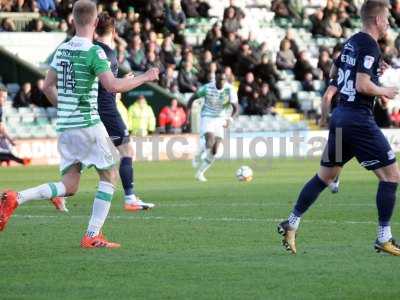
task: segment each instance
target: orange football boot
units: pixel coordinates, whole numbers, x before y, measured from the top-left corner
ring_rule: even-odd
[[[32,160],[31,158],[24,158],[23,161],[23,165],[25,166],[29,166],[31,164]]]
[[[107,241],[105,237],[104,237],[102,233],[99,233],[98,235],[94,237],[90,237],[85,234],[82,239],[80,244],[81,248],[89,249],[92,248],[119,248],[121,245],[117,243]]]
[[[138,211],[143,210],[143,207],[141,205],[135,204],[124,204],[124,210],[127,211]]]
[[[17,192],[10,190],[4,192],[1,196],[0,217],[0,231],[4,230],[7,224],[9,219],[12,215],[14,211],[18,206],[17,198],[18,196]]]
[[[58,211],[63,212],[67,212],[69,211],[67,207],[66,206],[66,201],[64,197],[55,197],[51,199],[50,200]]]
[[[148,203],[144,202],[140,199],[136,197],[136,201],[132,202],[134,203],[129,203],[125,202],[124,206],[124,210],[127,211],[132,211],[149,210],[155,207],[156,206],[152,203]]]

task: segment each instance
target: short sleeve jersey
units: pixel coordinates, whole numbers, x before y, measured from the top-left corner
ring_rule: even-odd
[[[359,32],[351,37],[344,45],[341,54],[335,62],[335,64],[338,69],[337,81],[336,83],[340,93],[340,103],[346,105],[372,108],[376,97],[363,94],[356,91],[356,73],[364,73],[370,76],[372,82],[379,85],[378,70],[381,57],[381,53],[377,43],[368,33]]]
[[[99,81],[98,100],[98,107],[100,115],[107,114],[114,114],[117,112],[116,99],[116,93],[109,92],[102,86]],[[100,46],[104,51],[110,64],[111,70],[115,77],[119,76],[118,75],[118,62],[117,57],[115,51],[105,44],[96,40],[93,44]]]
[[[57,114],[57,131],[63,131],[68,129],[90,127],[100,122],[97,99],[98,97],[98,76],[102,73],[110,70],[109,62],[103,48],[93,44],[91,40],[84,38],[75,36],[69,41],[61,45],[56,51],[50,67],[57,72],[58,109]]]
[[[202,109],[201,113],[201,117],[225,117],[225,110],[231,103],[234,104],[238,103],[238,99],[237,94],[232,85],[226,83],[223,88],[220,90],[217,89],[215,82],[211,82],[205,85],[204,85],[197,90],[196,95],[197,98],[203,97],[205,100]]]

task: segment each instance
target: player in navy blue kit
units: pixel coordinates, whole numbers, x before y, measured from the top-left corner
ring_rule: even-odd
[[[124,209],[128,211],[135,211],[149,209],[154,207],[154,203],[146,203],[141,200],[135,195],[134,186],[134,180],[133,161],[134,151],[128,130],[120,114],[117,109],[116,100],[116,94],[108,92],[99,82],[98,99],[98,107],[100,117],[111,139],[118,150],[121,158],[120,163],[119,172],[124,190],[125,196],[125,202]],[[100,46],[105,52],[110,63],[111,70],[116,78],[118,74],[118,63],[116,54],[112,47],[115,35],[115,20],[106,13],[99,14],[99,19],[96,31],[98,37],[94,43]]]
[[[345,164],[354,157],[368,170],[374,171],[379,180],[379,184],[376,199],[379,221],[377,238],[374,246],[378,252],[382,251],[393,255],[400,256],[400,249],[392,237],[390,223],[395,203],[397,186],[400,179],[400,174],[395,155],[383,134],[374,121],[372,110],[376,96],[392,99],[397,95],[397,89],[392,87],[381,87],[378,83],[379,69],[388,66],[381,62],[381,55],[377,41],[387,31],[389,24],[388,20],[389,12],[387,4],[383,1],[364,1],[361,10],[361,17],[363,25],[362,31],[354,35],[345,43],[341,53],[331,71],[331,78],[336,78],[340,97],[339,105],[333,112],[329,127],[329,139],[322,158],[319,172],[304,186],[288,219],[278,225],[278,232],[283,235],[283,246],[292,253],[296,253],[295,237],[302,216],[316,200],[321,192],[336,178]]]

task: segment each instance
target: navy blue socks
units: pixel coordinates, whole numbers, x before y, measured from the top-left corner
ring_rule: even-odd
[[[318,198],[319,194],[328,186],[317,176],[319,175],[315,175],[303,188],[299,196],[296,204],[292,213],[298,217],[301,217],[315,201]]]
[[[385,182],[381,181],[379,184],[376,199],[376,203],[378,211],[379,223],[380,226],[389,226],[390,220],[394,209],[396,197],[396,192],[398,184],[390,182]]]
[[[133,180],[134,182],[134,176],[132,158],[130,157],[122,157],[121,160],[120,164],[119,171],[120,176],[124,190],[126,196],[133,195],[134,193],[134,185]]]

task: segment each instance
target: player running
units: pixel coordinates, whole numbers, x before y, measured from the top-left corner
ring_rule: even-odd
[[[378,252],[382,251],[393,255],[400,256],[400,249],[392,237],[390,223],[395,203],[397,186],[400,179],[400,174],[395,155],[386,139],[374,120],[371,108],[373,107],[375,97],[385,97],[392,100],[398,94],[397,89],[393,87],[382,87],[378,85],[378,70],[381,60],[381,55],[377,41],[387,31],[389,24],[388,20],[389,12],[387,4],[382,1],[365,1],[361,9],[361,17],[363,25],[362,31],[352,36],[345,44],[342,51],[333,68],[333,74],[337,74],[337,84],[340,94],[340,104],[333,112],[329,128],[329,139],[322,158],[319,172],[304,187],[288,219],[278,225],[278,232],[283,235],[283,246],[289,251],[296,253],[295,237],[302,216],[314,202],[322,191],[336,178],[345,164],[354,157],[368,170],[372,170],[377,176],[379,183],[376,199],[379,221],[377,236],[374,247]]]
[[[204,175],[207,170],[215,160],[215,156],[224,136],[224,128],[228,128],[233,119],[238,112],[238,101],[237,94],[232,85],[228,84],[223,73],[217,72],[215,80],[199,88],[195,94],[190,98],[187,106],[188,110],[188,123],[190,119],[191,106],[196,99],[204,97],[205,101],[201,111],[200,134],[200,146],[198,156],[197,154],[193,161],[193,165],[197,170],[195,176],[196,180],[203,182],[207,181]],[[232,111],[231,115],[227,120],[225,109],[232,105]]]
[[[57,197],[74,195],[78,189],[82,170],[87,167],[95,166],[100,178],[91,216],[87,230],[81,241],[81,248],[118,248],[119,244],[107,241],[101,231],[111,205],[117,173],[116,174],[113,146],[101,121],[97,110],[98,78],[108,92],[122,92],[130,90],[148,81],[157,79],[159,70],[151,69],[146,73],[135,78],[131,77],[116,79],[110,69],[106,54],[99,46],[94,45],[92,41],[97,22],[97,12],[95,3],[88,0],[78,0],[73,7],[73,18],[76,31],[76,35],[69,41],[61,45],[56,52],[45,80],[44,92],[53,105],[57,107],[57,117],[58,147],[61,159],[60,168],[63,179],[59,182],[46,183],[37,187],[18,192],[9,190],[2,194],[0,208],[0,232],[4,229],[10,217],[18,206],[32,200],[42,200]]]
[[[134,181],[133,162],[134,150],[128,130],[117,108],[116,99],[116,93],[107,91],[100,82],[98,93],[98,109],[100,117],[112,141],[120,154],[120,160],[119,173],[125,193],[125,200],[124,209],[127,211],[135,211],[151,209],[155,206],[153,203],[145,203],[136,196],[134,190]],[[115,20],[106,12],[99,15],[97,27],[96,26],[97,39],[94,44],[100,46],[104,51],[110,64],[111,71],[116,78],[118,74],[118,64],[117,57],[113,48],[113,43],[116,35],[115,26]],[[65,211],[65,204],[60,205],[65,199],[54,198],[53,203],[58,210]]]

